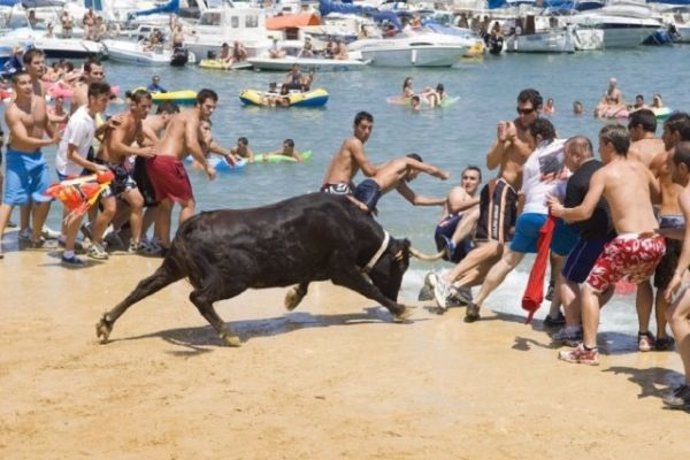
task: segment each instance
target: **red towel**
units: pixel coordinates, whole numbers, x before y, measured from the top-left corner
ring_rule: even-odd
[[[547,220],[540,230],[540,234],[537,245],[537,253],[522,300],[522,308],[528,312],[525,324],[529,324],[535,313],[540,307],[544,297],[544,280],[549,254],[550,246],[556,221],[556,217],[549,215]]]

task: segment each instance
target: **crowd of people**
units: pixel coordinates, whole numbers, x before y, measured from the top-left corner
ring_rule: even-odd
[[[444,207],[435,237],[447,260],[456,264],[450,271],[428,275],[429,287],[440,310],[459,304],[466,304],[465,323],[478,322],[490,295],[529,253],[537,252],[543,228],[553,226],[549,260],[556,288],[544,323],[555,345],[573,347],[558,356],[568,363],[599,364],[597,341],[600,308],[612,297],[617,282],[624,280],[637,284],[638,348],[641,352],[678,348],[687,380],[665,400],[671,408],[690,408],[690,291],[686,280],[690,257],[690,232],[684,223],[690,218],[690,114],[676,112],[664,122],[662,138],[656,137],[657,119],[651,110],[644,108],[632,112],[627,126],[612,124],[602,127],[595,142],[584,136],[559,137],[552,122],[540,116],[545,106],[540,92],[530,88],[518,93],[515,120],[498,122],[494,141],[486,156],[486,167],[498,174],[482,186],[481,169],[473,165],[463,169],[460,182],[444,198],[417,195],[409,184],[422,172],[445,181],[450,175],[413,152],[378,165],[369,160],[364,148],[374,128],[374,117],[365,111],[355,114],[352,137],[346,138],[326,169],[321,192],[347,196],[363,212],[376,215],[379,200],[394,189],[413,205]],[[34,48],[23,55],[23,68],[12,75],[14,97],[4,110],[9,137],[5,158],[6,172],[0,216],[0,235],[4,234],[14,207],[20,207],[19,242],[25,248],[41,248],[45,243],[43,228],[52,200],[47,191],[53,166],[63,187],[78,187],[82,182],[108,179],[96,199],[100,205],[88,207],[88,223],[82,224],[83,213],[66,206],[58,240],[64,249],[60,260],[65,267],[84,267],[77,234],[84,232],[87,258],[106,260],[117,236],[128,252],[165,255],[171,243],[172,209],[178,203],[180,224],[195,214],[196,202],[183,160],[189,153],[212,181],[217,173],[207,158],[211,151],[232,159],[255,157],[246,138],[241,136],[232,150],[221,147],[213,140],[211,119],[219,96],[211,89],[200,89],[194,106],[183,111],[171,103],[161,104],[152,115],[152,94],[143,88],[128,95],[127,109],[107,119],[103,116],[113,95],[100,62],[88,59],[74,84],[69,109],[46,106],[45,55]],[[301,160],[293,140],[287,139],[276,153]],[[41,148],[57,144],[56,165],[47,165]],[[657,333],[650,332],[650,317],[655,305]],[[359,170],[366,178],[355,186]],[[602,161],[593,158],[595,143]],[[469,288],[480,287],[474,299]]]

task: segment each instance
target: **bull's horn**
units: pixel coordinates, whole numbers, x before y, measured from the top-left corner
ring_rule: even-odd
[[[441,251],[436,254],[432,255],[426,254],[418,250],[413,247],[410,247],[410,254],[415,257],[421,260],[431,262],[436,261],[442,259],[445,251]]]

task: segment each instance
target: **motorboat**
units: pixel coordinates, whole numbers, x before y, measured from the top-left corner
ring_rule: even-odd
[[[601,8],[584,11],[566,18],[569,23],[591,28],[595,27],[604,30],[603,48],[630,48],[638,46],[648,37],[664,27],[660,16],[644,4],[633,2],[619,2],[617,3],[610,3]]]
[[[516,24],[520,24],[519,31],[516,25],[514,33],[506,37],[505,51],[510,52],[533,53],[573,53],[575,50],[575,37],[574,32],[575,26],[571,25],[566,26],[562,26],[556,17],[552,17],[528,15],[523,18],[516,19]]]
[[[117,62],[146,65],[150,66],[171,65],[175,53],[172,49],[159,45],[152,47],[147,46],[144,42],[133,42],[122,40],[105,40],[103,43],[106,47],[109,58]],[[187,60],[190,62],[196,62],[192,52]]]
[[[360,52],[364,61],[371,61],[372,66],[397,67],[450,67],[458,62],[474,43],[466,38],[431,32],[424,32],[408,34],[403,32],[394,38],[374,39],[366,39],[358,40],[348,45],[348,51]]]
[[[255,69],[274,71],[288,71],[296,64],[306,70],[316,70],[321,72],[328,71],[349,71],[360,70],[366,66],[369,62],[355,59],[342,60],[313,57],[286,56],[281,58],[260,57],[248,58],[247,62],[251,64]]]
[[[74,38],[58,38],[45,36],[45,33],[26,28],[11,31],[5,34],[0,40],[0,47],[31,46],[43,50],[47,58],[56,59],[84,59],[90,56],[96,56],[107,57],[107,51],[102,43],[93,41]]]

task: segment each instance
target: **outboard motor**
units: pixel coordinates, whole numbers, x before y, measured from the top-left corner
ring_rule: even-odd
[[[171,66],[180,67],[184,66],[188,62],[189,58],[189,52],[186,48],[182,47],[176,47],[173,51],[172,57],[170,62]]]
[[[489,49],[489,52],[494,55],[498,55],[502,52],[504,44],[504,39],[500,36],[490,36],[488,45]]]

